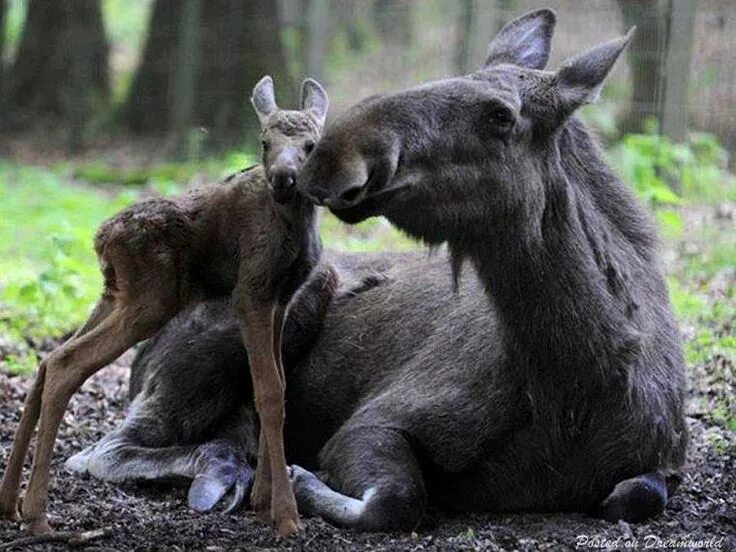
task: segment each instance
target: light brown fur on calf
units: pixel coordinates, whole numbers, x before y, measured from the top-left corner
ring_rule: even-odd
[[[22,507],[23,519],[33,535],[51,531],[46,519],[47,492],[54,441],[70,396],[92,375],[139,342],[152,336],[185,306],[206,297],[233,294],[246,346],[261,425],[259,459],[252,499],[258,518],[273,522],[281,536],[298,531],[298,515],[284,456],[283,435],[285,381],[280,356],[282,329],[288,302],[319,259],[320,247],[313,206],[293,193],[295,174],[321,133],[328,100],[321,86],[308,78],[302,88],[302,111],[282,111],[276,107],[271,79],[265,76],[254,89],[253,102],[263,127],[264,166],[242,171],[219,184],[172,199],[151,199],[130,207],[102,224],[94,242],[105,280],[103,293],[86,323],[68,341],[51,353],[41,364],[26,401],[0,490],[0,516],[17,519],[22,465],[36,424],[40,425],[30,480]]]

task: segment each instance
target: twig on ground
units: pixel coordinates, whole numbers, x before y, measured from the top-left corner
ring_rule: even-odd
[[[65,532],[54,532],[47,534],[23,537],[4,544],[0,544],[0,550],[8,550],[13,548],[31,546],[39,544],[54,543],[64,543],[72,547],[83,545],[91,541],[107,537],[112,534],[111,528],[100,528],[100,529],[78,532],[69,531]]]

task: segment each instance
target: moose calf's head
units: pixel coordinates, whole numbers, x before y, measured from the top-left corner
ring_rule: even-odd
[[[482,212],[477,221],[496,217],[501,221],[510,213],[529,208],[530,201],[543,204],[544,180],[549,171],[549,163],[559,156],[559,133],[579,106],[595,99],[608,73],[631,37],[631,32],[566,61],[557,72],[545,72],[556,15],[545,8],[527,14],[507,24],[490,44],[485,66],[470,75],[431,82],[401,92],[367,98],[344,113],[325,133],[299,175],[299,188],[316,203],[326,205],[342,220],[352,223],[381,214],[402,229],[430,243],[445,242],[454,224],[472,228],[473,214]]]
[[[328,96],[320,84],[312,79],[307,79],[302,83],[300,110],[283,110],[278,108],[275,99],[273,82],[270,76],[265,76],[255,85],[251,100],[261,125],[262,163],[274,200],[284,203],[294,195],[297,173],[319,139],[323,129],[328,106]]]

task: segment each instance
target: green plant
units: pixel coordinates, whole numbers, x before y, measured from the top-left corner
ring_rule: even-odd
[[[82,322],[100,291],[101,279],[92,245],[93,236],[102,220],[134,201],[138,195],[129,190],[121,189],[115,194],[105,194],[91,188],[71,184],[52,171],[0,161],[0,248],[0,335],[4,339],[5,358],[0,357],[0,363],[4,369],[16,371],[32,368],[36,361],[31,343],[41,338],[60,337]]]
[[[714,136],[702,133],[692,133],[686,143],[676,144],[664,136],[654,133],[628,135],[608,153],[612,163],[640,197],[649,205],[656,208],[681,204],[682,197],[692,200],[703,200],[708,202],[736,197],[736,184],[733,177],[725,170],[727,155]],[[673,187],[681,187],[681,196],[674,192]]]

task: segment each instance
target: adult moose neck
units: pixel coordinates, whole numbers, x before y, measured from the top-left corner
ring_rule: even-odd
[[[543,370],[556,368],[591,370],[595,367],[604,375],[625,366],[640,347],[640,340],[636,293],[629,282],[631,264],[644,265],[652,263],[652,231],[646,217],[620,181],[614,176],[601,158],[595,145],[579,122],[573,120],[548,139],[547,156],[540,161],[539,180],[527,187],[517,182],[515,186],[535,190],[535,200],[525,202],[500,220],[478,208],[468,220],[456,219],[447,241],[457,269],[465,258],[474,266],[501,321],[503,330],[512,350],[522,355],[523,359]],[[494,179],[479,169],[479,186],[491,186]],[[462,228],[472,228],[470,236]]]

